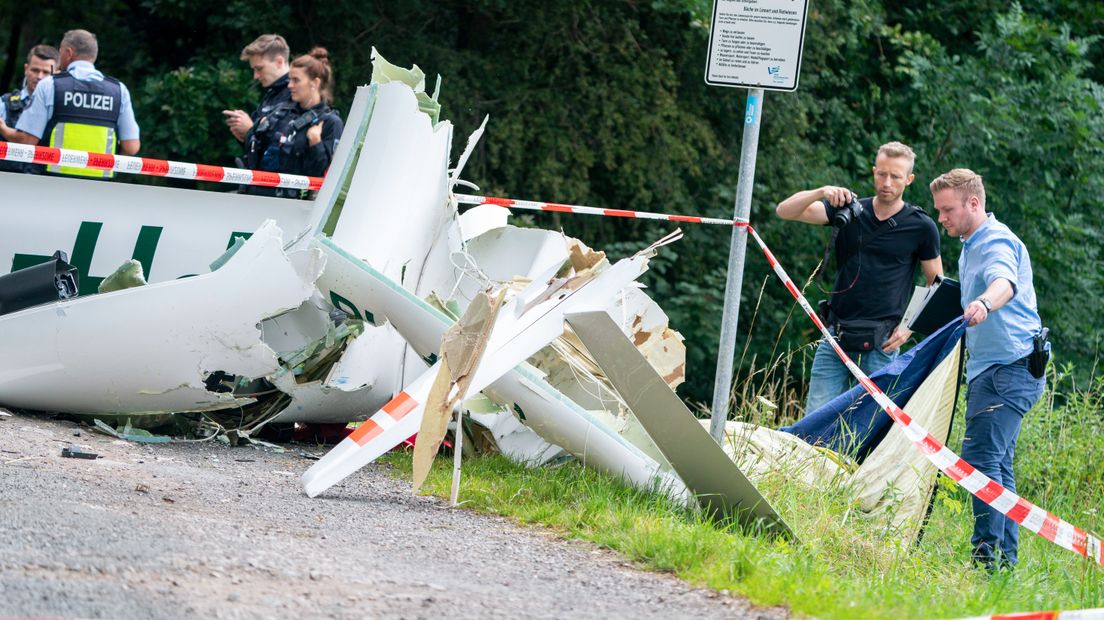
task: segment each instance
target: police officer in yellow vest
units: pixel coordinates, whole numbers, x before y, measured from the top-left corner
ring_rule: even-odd
[[[100,153],[135,155],[140,148],[139,129],[133,113],[129,91],[124,84],[97,71],[93,64],[99,52],[95,35],[85,30],[72,30],[66,32],[59,46],[60,55],[59,74],[40,81],[28,107],[21,116],[14,130],[0,126],[5,139],[35,146],[46,137],[49,146]],[[109,171],[49,165],[46,171],[63,175],[106,178],[114,175]]]

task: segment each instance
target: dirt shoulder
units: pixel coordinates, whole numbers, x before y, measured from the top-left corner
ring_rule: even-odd
[[[298,478],[313,462],[292,451],[281,453],[209,443],[141,445],[96,434],[73,423],[32,416],[0,417],[0,602],[0,617],[41,616],[95,618],[258,618],[281,617],[379,618],[556,618],[787,617],[785,610],[752,608],[744,601],[693,588],[672,577],[637,571],[614,554],[584,543],[564,541],[495,517],[450,509],[434,498],[412,496],[407,483],[391,478],[382,466],[372,465],[315,500],[303,495]],[[94,461],[61,457],[62,448],[76,445],[102,456]]]

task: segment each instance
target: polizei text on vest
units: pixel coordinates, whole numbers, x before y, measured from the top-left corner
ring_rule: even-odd
[[[63,98],[63,105],[95,110],[112,111],[115,103],[115,98],[108,95],[84,93],[78,92],[65,92]]]

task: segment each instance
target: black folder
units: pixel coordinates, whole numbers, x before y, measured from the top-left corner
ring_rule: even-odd
[[[937,278],[936,282],[929,288],[922,305],[908,324],[909,329],[923,335],[930,335],[951,321],[962,316],[964,309],[961,304],[961,291],[959,282],[949,278]]]

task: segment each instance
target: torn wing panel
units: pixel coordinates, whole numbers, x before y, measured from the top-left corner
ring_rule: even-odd
[[[280,368],[274,351],[262,342],[258,324],[263,320],[295,308],[310,297],[325,260],[317,249],[294,259],[283,253],[281,230],[271,221],[265,223],[224,267],[212,273],[36,307],[0,317],[0,337],[8,354],[0,358],[0,403],[21,408],[86,413],[106,412],[123,413],[208,410],[240,404],[231,394],[208,392],[203,380],[216,370],[244,377],[262,377]]]
[[[451,140],[451,125],[446,120],[435,127],[419,109],[414,93],[409,86],[400,82],[379,84],[372,116],[348,192],[347,208],[343,208],[331,238],[358,258],[366,260],[393,280],[413,291],[434,240],[438,237],[442,213],[448,203],[447,170]]]

